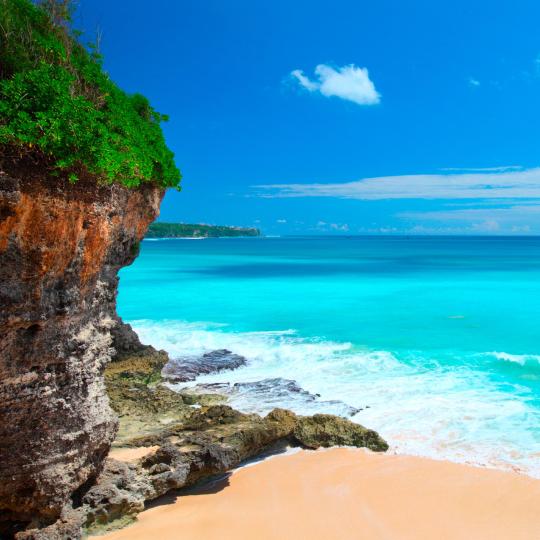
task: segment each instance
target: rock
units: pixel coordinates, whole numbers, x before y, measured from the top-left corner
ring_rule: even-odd
[[[90,489],[83,500],[88,513],[87,526],[89,533],[108,525],[116,526],[115,519],[133,518],[144,506],[144,502],[155,499],[170,491],[190,486],[202,478],[225,472],[237,466],[247,459],[257,456],[278,444],[300,444],[309,448],[317,448],[321,446],[346,445],[370,448],[377,451],[384,451],[388,446],[377,434],[345,419],[330,415],[316,415],[312,417],[299,417],[290,411],[276,408],[265,417],[241,413],[224,404],[201,409],[194,409],[191,416],[184,422],[165,427],[158,433],[132,438],[130,446],[159,446],[158,450],[143,457],[135,464],[123,464],[110,460],[95,486]]]
[[[227,396],[231,405],[240,410],[249,410],[265,415],[275,407],[285,402],[295,412],[304,414],[315,413],[321,410],[341,416],[351,417],[358,413],[361,409],[353,407],[342,401],[336,400],[320,400],[320,395],[310,393],[302,388],[293,380],[278,377],[265,379],[257,381],[231,384],[227,383],[198,384],[189,390],[181,390],[181,392],[191,391],[199,394],[206,393],[210,394],[214,393]]]
[[[104,185],[91,178],[81,178],[75,185],[60,177],[49,176],[33,163],[6,166],[0,162],[0,537],[33,540],[79,539],[82,521],[91,529],[129,520],[144,507],[144,503],[210,475],[224,472],[278,444],[299,443],[312,447],[329,444],[352,444],[381,449],[385,443],[375,433],[335,417],[324,416],[326,421],[298,418],[293,412],[277,409],[264,416],[239,412],[224,404],[205,405],[218,401],[214,393],[184,397],[161,384],[160,372],[169,360],[165,352],[142,345],[130,327],[119,322],[115,309],[119,269],[133,261],[148,224],[157,216],[163,191],[148,183],[132,191],[118,184]],[[176,364],[176,376],[186,381],[200,374],[241,367],[247,360],[224,349]],[[130,465],[105,459],[118,429],[118,421],[108,401],[121,419],[116,446],[159,446],[159,450]],[[287,382],[288,391],[303,395],[301,391]],[[117,359],[103,372],[117,351]]]
[[[164,351],[159,351],[148,345],[144,350],[132,354],[128,354],[121,357],[115,356],[112,363],[108,366],[105,372],[106,382],[110,383],[114,380],[125,381],[130,384],[137,383],[148,385],[162,381],[161,372],[162,368],[168,361],[168,354]]]
[[[117,315],[115,318],[117,324],[111,329],[112,343],[115,350],[115,359],[119,360],[126,356],[131,354],[144,352],[153,348],[150,346],[142,344],[138,336],[131,326],[131,325],[123,322]]]
[[[150,492],[150,486],[145,481],[144,477],[139,475],[137,466],[117,461],[113,459],[108,459],[105,467],[94,486],[83,497],[84,510],[86,517],[86,526],[94,530],[107,529],[107,525],[119,520],[126,524],[129,519],[144,509],[144,503]]]
[[[114,360],[107,368],[105,372],[105,382],[111,405],[120,418],[119,429],[115,444],[122,445],[135,436],[156,433],[169,423],[182,421],[193,412],[192,407],[188,406],[181,395],[166,387],[161,384],[161,370],[168,361],[168,355],[163,351],[157,351],[152,347],[146,347],[141,351]],[[190,404],[197,404],[197,397],[193,395]]]
[[[343,446],[365,447],[378,452],[388,450],[388,444],[375,431],[367,429],[360,425],[339,417],[333,415],[323,414],[317,414],[311,417],[300,417],[294,430],[294,437],[303,445],[309,448],[316,449],[320,447]]]
[[[221,404],[227,401],[227,397],[223,395],[215,393],[199,393],[191,389],[186,389],[179,392],[179,394],[185,404],[190,405],[200,405],[206,407],[214,405]]]
[[[16,522],[18,529],[48,527],[62,516],[66,505],[92,482],[99,473],[117,429],[117,421],[109,405],[102,374],[113,353],[111,331],[116,323],[115,307],[119,269],[132,262],[149,223],[157,216],[163,191],[149,184],[130,190],[117,184],[104,186],[89,178],[81,178],[75,185],[59,177],[48,176],[37,164],[4,165],[0,169],[0,535]]]
[[[64,507],[58,519],[53,524],[43,527],[35,528],[31,525],[22,532],[18,532],[14,537],[18,540],[72,540],[80,538],[81,532],[81,528],[84,522],[84,512],[82,508],[76,510],[69,507]]]
[[[175,383],[195,380],[200,375],[214,373],[236,369],[246,364],[247,360],[242,356],[233,353],[226,349],[220,349],[205,354],[199,357],[180,358],[171,360],[165,367],[163,371],[163,377],[168,380]]]
[[[132,438],[129,446],[159,446],[158,450],[142,458],[135,464],[123,464],[109,459],[104,471],[83,498],[83,507],[87,515],[86,528],[92,533],[120,520],[123,525],[126,517],[132,517],[144,508],[144,502],[154,499],[170,491],[192,485],[201,478],[225,472],[251,457],[258,455],[272,445],[291,436],[296,422],[296,416],[288,411],[276,410],[265,418],[241,413],[227,406],[220,405],[202,409],[192,409],[192,415],[185,422],[165,427],[158,433]]]
[[[218,394],[196,394],[203,388],[191,389],[192,394],[177,394],[159,383],[159,372],[166,359],[150,347],[134,355],[129,355],[108,365],[105,375],[113,408],[121,414],[119,436],[115,444],[127,447],[158,447],[157,451],[149,453],[134,463],[122,463],[108,458],[104,471],[82,499],[88,532],[97,532],[126,524],[140,512],[146,502],[156,499],[170,491],[190,486],[201,479],[228,471],[246,460],[260,455],[277,446],[300,445],[311,448],[341,444],[366,446],[380,451],[385,443],[375,433],[340,417],[329,415],[317,415],[313,417],[300,417],[285,409],[276,408],[264,417],[240,412],[223,403],[201,406],[201,402],[209,397],[225,399]],[[223,391],[224,385],[204,385],[204,391]],[[197,402],[198,408],[187,405]],[[169,421],[163,422],[165,414]]]

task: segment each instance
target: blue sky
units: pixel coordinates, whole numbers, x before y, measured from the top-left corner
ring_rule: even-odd
[[[106,70],[127,91],[144,93],[158,110],[171,116],[163,130],[184,176],[182,192],[167,193],[160,220],[258,226],[267,234],[540,234],[540,3],[535,1],[486,1],[380,0],[376,2],[342,1],[163,0],[145,1],[80,0],[75,24],[90,38],[100,29]]]

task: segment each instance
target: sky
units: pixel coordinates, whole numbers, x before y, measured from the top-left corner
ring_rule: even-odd
[[[390,0],[366,1],[278,0],[259,2],[248,0],[79,0],[74,24],[92,41],[99,32],[105,68],[115,82],[127,91],[145,94],[157,110],[171,116],[163,131],[183,175],[182,190],[166,193],[159,220],[259,227],[267,235],[318,234],[540,234],[540,3],[535,0]]]

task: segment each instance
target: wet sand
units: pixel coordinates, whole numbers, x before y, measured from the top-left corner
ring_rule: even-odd
[[[518,474],[414,457],[376,454],[358,450],[340,448],[314,452],[303,451],[290,455],[278,456],[234,472],[223,489],[210,488],[171,499],[140,514],[136,524],[100,537],[109,540],[286,540],[509,540],[540,540],[540,481]]]

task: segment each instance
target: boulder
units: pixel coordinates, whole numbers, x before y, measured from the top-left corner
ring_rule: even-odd
[[[294,436],[297,441],[304,446],[309,448],[316,449],[321,447],[342,446],[364,447],[377,452],[388,450],[388,444],[374,431],[345,419],[333,415],[323,414],[316,414],[310,417],[300,417],[298,420],[294,430]]]
[[[226,349],[220,349],[209,352],[197,357],[188,357],[173,359],[166,365],[163,371],[163,377],[168,380],[175,383],[182,382],[193,381],[200,375],[215,373],[230,370],[236,369],[246,364],[247,360],[243,356],[233,353]]]

